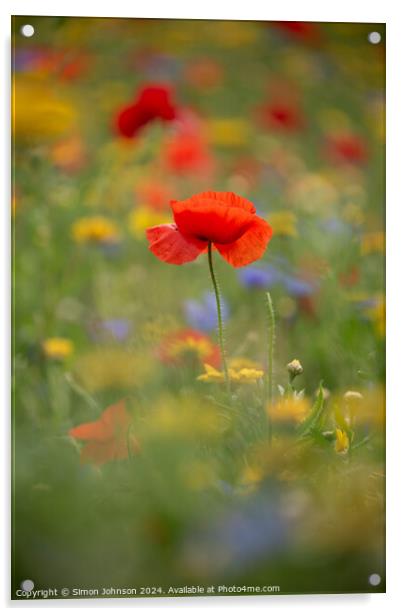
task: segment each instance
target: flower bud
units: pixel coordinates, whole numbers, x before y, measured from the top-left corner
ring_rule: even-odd
[[[294,360],[287,364],[287,369],[291,380],[292,380],[297,376],[303,373],[303,368],[299,360],[295,359]]]
[[[347,401],[359,401],[363,399],[363,395],[359,392],[355,391],[347,391],[344,395],[344,399]]]

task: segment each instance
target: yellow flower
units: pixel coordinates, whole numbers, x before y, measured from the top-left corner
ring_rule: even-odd
[[[250,136],[250,128],[248,123],[241,118],[215,118],[207,121],[207,135],[209,140],[213,145],[227,147],[233,147],[242,146],[248,143]]]
[[[214,39],[215,43],[227,48],[238,48],[236,47],[251,45],[256,39],[259,33],[259,31],[255,23],[240,22],[232,21],[223,21],[218,24],[210,24],[217,29],[217,37]]]
[[[129,216],[129,228],[133,236],[139,239],[145,239],[145,230],[150,227],[169,222],[170,218],[165,212],[161,212],[144,205],[140,205],[133,210]]]
[[[113,221],[101,216],[93,216],[91,217],[83,217],[75,222],[72,227],[72,234],[75,241],[79,243],[91,242],[100,243],[115,243],[119,236],[117,227]]]
[[[224,382],[224,373],[207,364],[204,364],[205,373],[197,377],[197,381],[210,382],[215,382],[220,383]]]
[[[234,369],[229,368],[229,377],[233,382],[244,383],[255,383],[262,378],[264,373],[262,370],[258,370],[250,368],[243,368],[237,371],[233,370]]]
[[[334,183],[329,179],[317,173],[306,173],[296,177],[294,182],[289,186],[289,199],[294,207],[306,212],[313,213],[319,212],[324,216],[333,210],[334,206],[338,201],[339,195],[338,191]]]
[[[44,353],[48,358],[61,360],[66,358],[72,354],[74,349],[74,346],[71,340],[65,338],[53,337],[45,340],[42,344],[42,348]]]
[[[373,308],[367,308],[366,313],[373,322],[378,336],[382,338],[385,337],[386,329],[386,322],[385,301],[384,297],[380,296],[377,301]]]
[[[362,255],[368,255],[377,253],[384,254],[385,252],[385,234],[381,231],[376,232],[370,232],[363,235],[361,242],[361,251]]]
[[[246,384],[255,383],[263,377],[263,371],[258,369],[245,367],[240,369],[234,369],[230,367],[228,369],[229,378],[233,383]],[[197,380],[204,382],[212,382],[221,383],[225,381],[224,373],[207,364],[204,364],[205,373],[197,377]]]
[[[285,211],[281,212],[275,212],[268,214],[269,222],[273,230],[275,236],[282,236],[297,237],[298,234],[296,226],[296,217],[294,213],[289,211]]]
[[[350,426],[372,424],[382,427],[385,417],[385,393],[383,387],[376,387],[362,392],[350,391],[342,395],[338,394],[333,394],[329,401],[329,413],[334,415],[336,423],[341,429],[346,429]]]
[[[197,439],[205,439],[216,438],[221,434],[223,426],[222,420],[215,406],[189,394],[178,397],[164,396],[156,401],[155,405],[149,411],[143,422],[138,428],[143,440],[156,439],[182,439],[186,441]]]
[[[357,203],[350,202],[343,208],[342,215],[343,220],[352,224],[357,225],[362,225],[365,219],[363,210]]]
[[[233,357],[228,362],[229,367],[236,371],[246,368],[262,371],[262,367],[261,364],[250,359],[245,357]]]
[[[385,419],[385,392],[383,387],[378,387],[364,391],[364,397],[361,402],[359,410],[356,416],[357,423],[363,423],[368,422],[379,426],[383,426]]]
[[[152,365],[149,359],[143,355],[135,355],[122,348],[114,347],[103,347],[94,351],[90,351],[80,357],[75,364],[74,369],[74,373],[76,378],[85,389],[92,392],[99,391],[110,388],[127,388],[142,385],[152,372]]]
[[[263,470],[261,466],[253,465],[247,465],[241,474],[240,478],[240,482],[242,486],[247,487],[249,492],[256,488],[259,483],[263,480],[264,474]]]
[[[302,421],[308,413],[310,407],[310,403],[306,398],[284,397],[276,401],[267,411],[273,420],[288,422],[286,421],[298,422]]]
[[[336,432],[335,449],[336,453],[340,453],[342,454],[346,453],[349,449],[350,441],[349,443],[349,438],[346,432],[338,428],[336,428]]]
[[[59,137],[72,129],[76,121],[76,112],[69,101],[56,94],[54,89],[41,80],[26,76],[18,77],[14,80],[13,89],[13,129],[17,138],[26,138],[41,141],[48,138]]]

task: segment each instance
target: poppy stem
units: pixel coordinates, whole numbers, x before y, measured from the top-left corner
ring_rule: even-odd
[[[267,400],[267,409],[266,409],[268,420],[269,441],[272,437],[272,423],[270,415],[273,397],[273,370],[274,356],[275,334],[275,314],[270,293],[266,294],[267,303],[268,339],[268,346],[267,369],[265,379],[265,388]]]
[[[230,385],[224,340],[223,325],[221,302],[218,282],[213,268],[212,251],[212,243],[208,241],[208,257],[209,269],[216,300],[218,323],[218,332],[224,376],[227,391],[230,395]]]

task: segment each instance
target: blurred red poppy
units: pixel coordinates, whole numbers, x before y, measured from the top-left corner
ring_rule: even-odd
[[[183,201],[170,201],[175,223],[150,227],[146,232],[150,250],[162,261],[178,265],[194,260],[208,248],[208,244],[212,243],[226,261],[235,267],[245,266],[262,256],[272,235],[272,230],[269,224],[257,215],[254,205],[246,199],[231,192],[206,191]]]
[[[206,174],[211,171],[213,164],[212,157],[206,144],[200,136],[195,134],[188,134],[183,132],[174,136],[167,142],[164,153],[167,167],[171,171],[180,174],[196,173]]]
[[[335,162],[359,164],[366,162],[368,155],[368,149],[366,144],[360,136],[355,134],[341,134],[339,135],[332,136],[327,139],[326,150],[328,157]]]
[[[108,407],[97,421],[82,424],[68,431],[70,436],[85,443],[81,451],[81,463],[91,463],[96,465],[100,465],[109,461],[125,459],[129,457],[129,452],[138,453],[139,447],[137,440],[129,434],[129,429],[132,419],[126,409],[125,401],[124,399]]]
[[[184,329],[167,335],[162,342],[158,350],[158,357],[162,362],[175,365],[181,365],[188,364],[195,361],[196,367],[206,363],[216,368],[220,367],[221,357],[219,347],[215,345],[208,335],[194,329]]]
[[[166,122],[171,121],[176,117],[177,111],[171,99],[171,91],[166,85],[153,84],[144,87],[139,93],[135,101],[119,110],[116,117],[116,128],[118,133],[122,136],[128,138],[132,138],[146,125],[155,120],[159,119]]]
[[[354,264],[350,269],[340,273],[338,277],[340,284],[345,287],[352,287],[356,285],[360,282],[361,276],[360,268]]]
[[[308,44],[318,44],[322,40],[321,31],[318,24],[314,22],[284,21],[272,22],[277,28],[292,38]]]
[[[60,75],[61,79],[68,81],[73,81],[83,76],[89,71],[90,65],[91,60],[89,56],[83,53],[78,53],[72,57],[68,57],[68,53],[66,53],[66,58],[62,63],[60,70]]]
[[[153,179],[147,179],[139,182],[135,187],[134,191],[137,204],[145,204],[146,206],[158,211],[168,209],[168,205],[169,197],[172,192],[172,188],[165,176],[160,174],[157,168],[152,170],[151,175],[153,174]]]
[[[258,111],[259,117],[262,125],[268,129],[290,132],[300,130],[304,124],[304,120],[299,106],[287,101],[272,101],[261,106]]]
[[[86,53],[80,52],[70,48],[56,50],[45,47],[40,47],[30,54],[25,61],[24,69],[34,71],[39,71],[47,75],[50,75],[55,78],[67,81],[73,81],[87,74],[91,63],[91,57]]]
[[[297,298],[297,302],[300,312],[312,319],[315,319],[317,316],[316,304],[315,299],[310,296],[303,296]]]

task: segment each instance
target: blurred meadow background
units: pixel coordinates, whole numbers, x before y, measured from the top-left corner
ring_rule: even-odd
[[[155,594],[164,594],[170,585],[279,585],[282,593],[384,592],[384,332],[384,84],[385,28],[381,24],[203,21],[41,17],[13,17],[13,279],[14,283],[13,438],[13,592],[28,578],[39,588],[156,587]],[[215,302],[205,255],[181,267],[160,262],[148,249],[146,228],[173,220],[168,202],[207,190],[230,191],[249,199],[274,231],[263,259],[243,268],[233,268],[216,254],[214,261],[222,296],[227,351],[233,388],[229,398],[222,383]],[[156,86],[168,92],[171,117],[153,118],[137,106],[143,92]],[[25,23],[34,25],[35,35],[25,39],[20,30]],[[272,299],[276,328],[267,309],[267,291]],[[371,31],[381,33],[381,41],[373,45],[368,38]],[[124,121],[134,112],[138,125]]]

